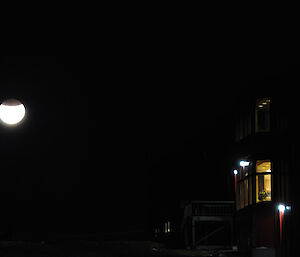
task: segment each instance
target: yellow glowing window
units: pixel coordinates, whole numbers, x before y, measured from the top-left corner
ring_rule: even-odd
[[[258,160],[256,163],[256,172],[258,173],[271,172],[271,161],[267,160]]]
[[[271,174],[262,174],[260,175],[256,175],[256,202],[271,201]]]

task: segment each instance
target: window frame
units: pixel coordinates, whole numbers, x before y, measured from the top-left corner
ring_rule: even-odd
[[[237,210],[239,210],[253,204],[253,188],[250,189],[249,185],[253,186],[253,170],[251,165],[250,165],[246,167],[241,167],[238,169],[237,188],[236,197],[237,205],[236,203]],[[247,185],[247,191],[246,188],[246,183]]]
[[[266,133],[271,131],[271,99],[270,97],[267,97],[263,98],[259,98],[256,100],[255,109],[255,120],[254,122],[255,126],[255,133]],[[259,113],[263,113],[264,115],[263,123],[264,123],[265,128],[261,128],[261,126],[259,126],[260,122],[259,117]],[[266,103],[266,105],[263,104]]]
[[[272,176],[271,174],[266,172],[267,173],[257,173],[255,177],[255,186],[256,184],[255,197],[256,203],[267,202],[271,202],[272,200]],[[267,176],[269,177],[269,181],[270,193],[269,197],[267,194],[266,199],[270,198],[270,200],[265,200],[265,199],[261,200],[259,198],[259,191],[260,193],[258,186],[259,188],[259,178],[262,178],[263,176],[264,181],[265,181]],[[263,190],[266,192],[266,186],[265,184]],[[267,184],[266,183],[266,182],[263,183]]]
[[[270,159],[257,159],[249,161],[251,164],[246,168],[240,167],[238,170],[236,198],[236,207],[238,211],[248,206],[261,203],[268,202],[272,202],[273,200],[273,161]],[[269,174],[270,178],[270,200],[266,200],[258,201],[258,197],[257,176],[264,176]],[[271,172],[257,172],[257,162],[259,161],[271,162],[270,163]],[[245,189],[248,182],[247,190]]]
[[[271,159],[256,159],[255,162],[255,176],[254,174],[255,180],[254,179],[255,184],[255,203],[270,202],[273,200],[273,162]],[[269,176],[270,178],[269,187],[270,185],[270,200],[259,200],[258,193],[259,193],[258,188],[258,179],[259,175],[261,177]],[[270,162],[270,172],[257,172],[257,165],[258,161],[262,162]]]

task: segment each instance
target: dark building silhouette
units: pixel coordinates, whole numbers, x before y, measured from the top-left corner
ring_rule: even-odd
[[[291,76],[267,81],[254,81],[252,89],[238,100],[235,115],[235,144],[233,148],[233,160],[232,173],[236,178],[236,229],[237,243],[240,251],[257,256],[286,256],[293,256],[294,247],[298,222],[297,177],[299,170],[297,162],[299,139],[299,125],[297,119],[298,108],[297,96],[290,86],[297,82],[296,78]]]

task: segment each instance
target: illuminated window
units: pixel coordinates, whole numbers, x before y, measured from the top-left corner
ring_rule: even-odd
[[[269,160],[258,160],[256,163],[256,202],[270,201],[272,200],[271,195],[272,192],[271,187],[271,171],[272,173],[271,166],[271,161]]]
[[[251,165],[244,167],[240,167],[237,178],[238,178],[237,184],[236,199],[236,206],[237,210],[244,208],[255,203],[267,201],[272,201],[272,162],[269,160],[256,160],[254,167],[254,170]]]
[[[164,227],[165,233],[170,233],[171,231],[170,221],[166,221],[168,222],[165,222]]]
[[[256,202],[271,201],[271,174],[267,174],[269,175],[257,175],[256,178]]]
[[[271,162],[270,160],[257,160],[256,163],[256,201],[257,203],[267,201],[271,201],[272,199],[272,195],[271,197],[272,192],[271,185],[272,185],[271,180],[272,167]]]
[[[262,173],[266,172],[270,173],[271,171],[271,161],[267,160],[257,160],[256,165],[256,172],[258,173]]]
[[[261,98],[256,101],[255,118],[255,131],[258,132],[269,132],[270,130],[270,105],[271,101],[270,98]]]

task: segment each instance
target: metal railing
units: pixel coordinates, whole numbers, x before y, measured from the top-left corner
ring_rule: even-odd
[[[192,209],[192,216],[231,216],[233,215],[235,206],[234,201],[193,201],[192,203],[191,201]]]

